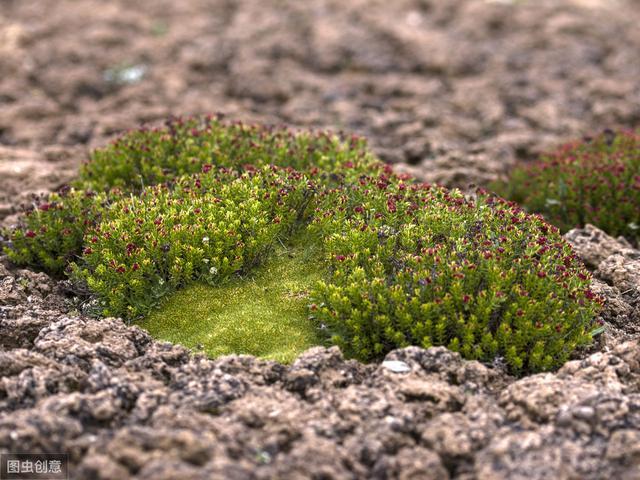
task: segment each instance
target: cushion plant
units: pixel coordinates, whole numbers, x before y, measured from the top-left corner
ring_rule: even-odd
[[[530,211],[540,213],[563,232],[590,223],[615,236],[622,235],[637,244],[640,233],[640,134],[631,132],[619,132],[605,131],[600,135],[567,144],[542,157],[538,162],[517,168],[512,172],[508,181],[497,183],[494,189],[504,196],[522,204]]]
[[[57,273],[64,269],[74,281],[87,287],[100,303],[100,314],[143,320],[152,332],[180,331],[168,337],[191,344],[202,343],[210,354],[244,351],[290,361],[293,353],[290,349],[278,356],[269,351],[273,334],[298,339],[299,348],[324,341],[340,345],[348,355],[365,360],[378,359],[394,347],[445,345],[469,358],[490,361],[503,357],[513,373],[547,370],[559,366],[577,346],[589,343],[600,301],[589,289],[590,277],[556,229],[512,204],[481,192],[474,198],[392,174],[391,170],[376,161],[359,138],[344,139],[325,133],[292,133],[287,130],[209,120],[170,121],[163,129],[134,131],[94,154],[71,189],[49,196],[31,210],[13,231],[7,252],[13,261]],[[243,348],[242,337],[265,339]],[[246,328],[253,321],[261,321],[260,328]],[[244,295],[243,282],[252,293]],[[294,334],[298,318],[300,335]],[[191,324],[208,326],[203,331]]]

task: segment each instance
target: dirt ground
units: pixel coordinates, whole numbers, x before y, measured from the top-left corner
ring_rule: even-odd
[[[421,178],[453,186],[482,185],[559,142],[607,128],[640,126],[640,0],[137,0],[0,0],[0,222],[10,223],[18,205],[33,192],[53,189],[69,180],[91,150],[131,127],[177,115],[223,112],[228,118],[350,131],[367,136],[374,150],[384,159]],[[608,299],[603,316],[607,329],[596,346],[556,372],[515,379],[493,367],[463,360],[442,348],[391,351],[386,366],[345,361],[335,349],[313,349],[289,367],[248,357],[228,357],[212,361],[150,338],[146,332],[115,319],[97,320],[83,316],[65,295],[65,283],[10,266],[0,255],[0,451],[62,451],[69,452],[73,478],[86,479],[299,479],[603,479],[640,480],[640,252],[590,227],[566,236],[597,278],[594,288]]]
[[[122,130],[173,115],[224,112],[231,118],[353,131],[367,136],[379,156],[392,163],[406,162],[413,173],[427,180],[452,185],[487,182],[519,160],[526,160],[553,144],[608,127],[640,125],[640,2],[636,0],[287,0],[139,0],[2,0],[0,7],[0,127],[2,190],[25,190],[6,187],[7,178],[30,176],[9,171],[12,155],[25,155],[21,149],[32,149],[34,158],[56,163],[56,169],[70,171],[88,152]]]

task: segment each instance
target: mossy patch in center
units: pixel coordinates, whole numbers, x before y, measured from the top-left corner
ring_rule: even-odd
[[[322,343],[317,326],[308,316],[309,292],[315,283],[322,278],[322,271],[315,255],[315,247],[296,242],[293,246],[279,245],[267,263],[241,278],[237,277],[219,286],[212,286],[200,283],[189,286],[173,294],[157,309],[141,322],[141,326],[149,331],[154,337],[183,345],[192,349],[202,351],[212,357],[228,354],[249,354],[286,363],[290,362],[309,347]]]

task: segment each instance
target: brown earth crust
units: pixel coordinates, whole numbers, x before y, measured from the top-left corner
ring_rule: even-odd
[[[64,295],[64,282],[54,282],[44,274],[0,267],[0,452],[69,452],[74,479],[162,479],[169,478],[212,479],[329,478],[470,479],[637,479],[640,471],[640,349],[638,344],[640,252],[590,226],[570,232],[566,237],[595,271],[597,290],[608,298],[602,318],[606,328],[594,350],[564,365],[558,372],[533,375],[516,381],[497,368],[466,360],[442,347],[427,349],[412,347],[391,352],[382,364],[366,365],[344,359],[338,349],[312,348],[289,367],[247,356],[233,356],[210,360],[174,345],[154,341],[145,331],[116,319],[91,319],[77,313]]]
[[[519,160],[527,160],[553,144],[608,127],[640,125],[640,3],[636,0],[346,0],[234,0],[142,1],[0,0],[0,222],[11,225],[17,209],[32,193],[54,189],[71,179],[90,148],[102,145],[120,131],[173,114],[187,115],[220,111],[232,118],[354,131],[369,137],[375,151],[384,159],[423,179],[453,185],[486,184]],[[82,315],[83,305],[69,295],[66,284],[39,273],[17,269],[0,256],[0,452],[69,452],[73,479],[268,479],[272,478],[477,479],[640,479],[640,251],[588,225],[565,235],[594,274],[594,289],[607,299],[602,319],[606,328],[594,345],[556,372],[514,379],[495,366],[465,360],[443,348],[395,350],[382,364],[365,365],[344,359],[337,349],[312,348],[289,367],[242,355],[209,360],[177,346],[155,341],[145,332],[118,319],[93,319]]]

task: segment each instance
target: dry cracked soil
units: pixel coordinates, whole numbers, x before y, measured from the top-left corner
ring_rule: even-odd
[[[368,137],[375,152],[398,169],[451,186],[483,185],[556,143],[609,128],[640,125],[640,2],[636,0],[347,0],[190,0],[186,1],[0,0],[0,222],[8,226],[31,193],[52,190],[68,181],[91,149],[141,122],[155,123],[170,115],[222,112],[231,118],[355,132]],[[343,358],[337,349],[312,348],[289,367],[242,355],[209,360],[177,346],[155,341],[145,331],[116,319],[92,319],[80,314],[64,283],[0,260],[0,452],[69,452],[72,478],[83,479],[365,479],[640,479],[640,251],[588,225],[565,235],[594,274],[594,288],[607,299],[602,318],[607,328],[590,350],[581,352],[558,371],[514,379],[495,366],[465,360],[443,348],[408,348],[391,352],[384,363],[367,365]]]

